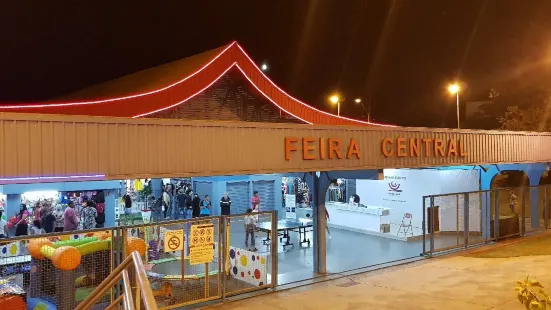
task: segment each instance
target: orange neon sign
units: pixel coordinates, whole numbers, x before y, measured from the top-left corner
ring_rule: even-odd
[[[399,137],[397,138],[384,138],[381,143],[381,151],[385,157],[417,157],[421,156],[428,157],[465,157],[469,155],[466,149],[464,140],[458,139],[451,139],[445,140],[437,138],[409,138]]]
[[[347,160],[353,158],[360,159],[361,155],[359,146],[355,139],[351,138],[345,146],[340,138],[320,138],[304,137],[300,139],[296,137],[285,137],[284,143],[285,155],[285,159],[290,162],[293,152],[300,152],[303,160],[309,160],[342,159],[344,156]]]

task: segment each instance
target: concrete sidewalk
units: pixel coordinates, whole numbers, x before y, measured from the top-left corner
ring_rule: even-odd
[[[257,297],[210,307],[207,309],[305,309],[330,309],[334,310],[347,309],[442,309],[450,310],[457,309],[488,309],[521,310],[525,308],[516,300],[515,283],[529,275],[531,279],[539,280],[544,286],[551,288],[551,256],[528,256],[508,258],[475,258],[460,256],[452,256],[426,260],[416,263],[391,268],[298,288],[264,295]]]

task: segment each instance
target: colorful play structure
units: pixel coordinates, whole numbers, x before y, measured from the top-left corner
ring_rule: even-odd
[[[192,291],[204,291],[204,299],[216,296],[221,277],[225,276],[230,281],[238,281],[234,289],[266,285],[266,271],[267,259],[265,255],[230,246],[230,226],[227,224],[225,246],[219,253],[220,242],[214,242],[214,253],[213,262],[197,265],[190,265],[189,246],[185,237],[183,251],[167,252],[164,248],[164,235],[171,230],[167,227],[155,226],[135,227],[120,231],[113,237],[110,231],[47,237],[38,236],[27,241],[17,241],[0,245],[0,250],[11,258],[23,258],[22,267],[3,267],[4,275],[0,284],[0,308],[13,310],[24,309],[52,310],[57,309],[74,309],[78,303],[87,298],[92,292],[111,272],[114,256],[122,259],[134,251],[138,252],[143,259],[145,268],[155,297],[160,306],[166,306],[193,301],[197,297],[186,293]],[[218,269],[218,253],[227,256],[226,263],[221,273]],[[106,306],[113,300],[108,292],[98,303],[98,307]],[[112,241],[124,240],[125,253],[117,253],[117,244]],[[189,227],[185,227],[186,238]]]
[[[29,240],[27,244],[27,250],[31,258],[32,269],[25,277],[27,278],[24,291],[8,281],[0,283],[0,289],[9,290],[8,298],[0,302],[2,308],[8,305],[14,305],[14,307],[7,307],[13,310],[20,309],[38,309],[42,310],[65,309],[73,309],[80,301],[84,300],[103,279],[111,272],[111,261],[113,250],[111,246],[112,237],[109,231],[84,235],[76,239],[62,240],[58,238],[38,238]],[[143,257],[146,252],[146,245],[144,240],[136,237],[126,237],[125,242],[126,255],[136,250]],[[26,303],[26,307],[20,307]]]

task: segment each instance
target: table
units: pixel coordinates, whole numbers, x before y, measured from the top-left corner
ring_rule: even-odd
[[[306,219],[292,220],[286,219],[284,220],[279,220],[277,223],[277,233],[280,238],[280,242],[283,242],[283,239],[285,239],[285,243],[282,243],[284,250],[286,246],[292,246],[293,244],[290,239],[290,232],[299,232],[299,241],[300,245],[307,243],[310,247],[310,239],[306,237],[306,233],[313,231],[313,224],[312,220]],[[270,236],[272,228],[272,222],[262,222],[257,225],[259,231],[267,232],[267,238],[263,240],[263,244],[267,244],[271,241]]]
[[[389,208],[378,206],[357,206],[352,204],[336,202],[326,202],[325,206],[330,218],[327,224],[331,227],[358,232],[371,232],[382,233],[382,224],[389,224],[390,222],[389,217],[391,209]]]

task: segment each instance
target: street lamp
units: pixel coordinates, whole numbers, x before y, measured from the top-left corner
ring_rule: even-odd
[[[332,95],[329,99],[330,102],[334,104],[337,104],[337,115],[340,116],[340,99],[338,95]]]
[[[266,63],[262,63],[264,64],[261,64],[261,70],[263,71],[267,71],[268,69],[268,65]]]
[[[360,104],[362,102],[361,98],[356,98],[354,101],[355,103]]]
[[[458,83],[453,83],[448,86],[448,90],[452,95],[455,94],[456,96],[456,100],[457,118],[457,127],[459,130],[460,126],[460,122],[459,103],[459,97],[460,87]]]

